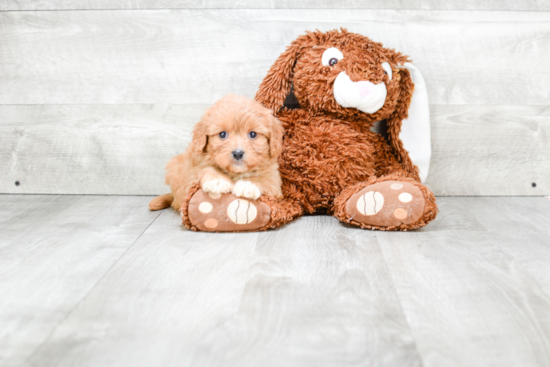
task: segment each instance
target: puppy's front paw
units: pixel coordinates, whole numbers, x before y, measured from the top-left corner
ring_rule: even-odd
[[[222,179],[215,179],[204,182],[202,185],[202,190],[205,192],[213,194],[218,194],[227,193],[231,191],[232,187],[232,183],[226,180]]]
[[[235,184],[232,190],[233,195],[240,197],[256,200],[261,196],[261,191],[256,185],[249,181],[243,180],[238,180]]]

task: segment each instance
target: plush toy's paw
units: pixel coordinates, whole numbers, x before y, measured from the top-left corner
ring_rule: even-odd
[[[249,181],[243,180],[238,180],[235,184],[232,190],[233,195],[250,199],[257,200],[261,195],[261,191],[256,185]]]
[[[250,231],[262,228],[270,221],[271,211],[270,207],[264,202],[239,198],[230,193],[222,194],[218,194],[206,193],[202,190],[198,190],[193,196],[189,202],[188,213],[189,220],[193,226],[202,231],[213,232],[229,232]]]
[[[231,191],[233,185],[230,181],[222,179],[215,179],[204,182],[202,186],[203,191],[216,195],[218,194],[227,193]]]
[[[381,227],[382,228],[413,224],[419,220],[423,214],[425,203],[424,197],[420,189],[411,183],[398,181],[383,181],[368,186],[351,196],[347,202],[346,207],[346,212],[350,220],[371,226]]]

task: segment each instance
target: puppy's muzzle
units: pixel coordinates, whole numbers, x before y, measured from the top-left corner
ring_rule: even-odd
[[[238,161],[242,160],[243,157],[245,153],[243,150],[238,149],[233,151],[232,150],[232,155],[234,159]]]

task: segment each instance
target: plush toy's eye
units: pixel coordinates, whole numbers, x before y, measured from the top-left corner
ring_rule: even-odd
[[[387,74],[389,78],[389,80],[392,80],[392,70],[390,64],[387,62],[383,62],[381,65],[385,72],[385,74]]]
[[[323,55],[322,56],[322,65],[325,66],[332,66],[334,65],[344,58],[344,57],[341,51],[336,48],[332,47],[324,51]]]
[[[253,131],[250,131],[248,135],[250,137],[248,138],[255,139],[257,137],[257,133]]]
[[[226,139],[228,135],[227,132],[223,131],[219,133],[219,137],[222,139]]]

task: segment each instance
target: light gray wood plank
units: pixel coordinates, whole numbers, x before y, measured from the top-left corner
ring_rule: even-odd
[[[550,223],[550,201],[544,198],[439,198],[442,211],[438,219],[440,226],[429,226],[420,231],[412,233],[397,233],[377,236],[408,321],[413,331],[425,366],[546,366],[550,364],[550,280],[548,242]],[[455,208],[477,227],[480,223],[486,230],[453,226],[458,214],[442,210]]]
[[[147,211],[148,197],[106,197],[92,196],[84,197],[68,196],[0,195],[0,326],[0,366],[22,366],[58,325],[86,295],[100,279],[138,238],[159,214]]]
[[[180,217],[171,210],[163,213],[159,218],[42,346],[30,362],[29,366],[118,366],[122,365],[141,366],[159,365],[169,366],[417,366],[421,364],[414,342],[402,313],[379,248],[372,233],[342,226],[333,218],[324,216],[303,218],[277,231],[242,234],[216,234],[196,233],[179,230]],[[371,239],[358,244],[353,240],[357,232]]]
[[[212,103],[228,92],[253,96],[270,66],[290,42],[307,30],[326,30],[342,27],[363,34],[411,56],[415,63],[424,74],[432,104],[501,105],[547,105],[550,98],[550,73],[543,67],[550,52],[550,12],[490,11],[460,11],[324,9],[265,10],[259,9],[209,10],[190,10],[3,12],[0,16],[0,104],[187,103]]]
[[[0,291],[3,297],[0,306],[0,365],[75,366],[161,365],[166,366],[333,365],[518,366],[547,366],[550,361],[550,279],[549,263],[550,201],[546,198],[498,198],[460,197],[438,199],[441,212],[436,221],[421,230],[404,233],[388,233],[350,228],[327,216],[307,217],[273,232],[238,234],[211,234],[182,231],[180,218],[173,210],[166,210],[127,251],[122,247],[139,222],[148,225],[142,214],[148,214],[150,222],[157,214],[142,209],[149,198],[0,195]],[[85,279],[116,254],[119,259],[96,285],[87,284]],[[107,243],[106,238],[116,239],[119,247]]]
[[[542,197],[503,197],[493,199],[472,197],[470,198],[464,198],[460,201],[464,208],[471,207],[472,216],[478,220],[484,227],[496,233],[513,233],[519,236],[526,233],[543,235],[546,234],[550,235],[550,199]],[[545,245],[550,246],[550,241],[546,241]]]
[[[461,1],[425,0],[342,0],[338,1],[322,0],[274,0],[266,1],[244,0],[237,1],[217,0],[139,0],[123,1],[101,0],[3,0],[0,4],[0,10],[79,10],[102,9],[161,9],[165,8],[214,9],[218,8],[239,9],[245,8],[262,9],[299,9],[303,8],[310,9],[335,8],[370,9],[410,9],[477,10],[550,10],[550,4],[544,1],[530,0],[514,1],[510,0],[504,1],[500,0],[480,1],[467,0]]]
[[[193,125],[200,119],[208,105],[126,105],[36,106],[0,106],[3,118],[0,122],[0,152],[2,192],[19,193],[110,194],[137,195],[150,193],[159,194],[169,190],[164,184],[164,168],[170,157],[185,151],[190,138]],[[19,181],[21,186],[15,186],[15,181]]]
[[[484,232],[488,231],[501,234],[514,233],[520,236],[526,233],[541,235],[550,234],[550,201],[548,197],[470,197],[439,197],[437,199],[439,211],[437,219],[424,229],[433,232],[451,231],[456,232]]]
[[[0,193],[42,193],[157,195],[169,191],[164,184],[164,166],[171,157],[184,151],[190,139],[192,128],[209,105],[22,105],[0,106],[0,183]],[[434,105],[431,109],[433,155],[427,185],[438,195],[550,195],[550,152],[546,147],[550,142],[550,108],[541,106],[444,106]],[[21,186],[15,186],[15,181],[19,181]]]
[[[546,148],[550,143],[550,107],[543,106],[432,106],[431,111],[432,133],[432,160],[426,184],[438,195],[550,195],[550,151]]]

